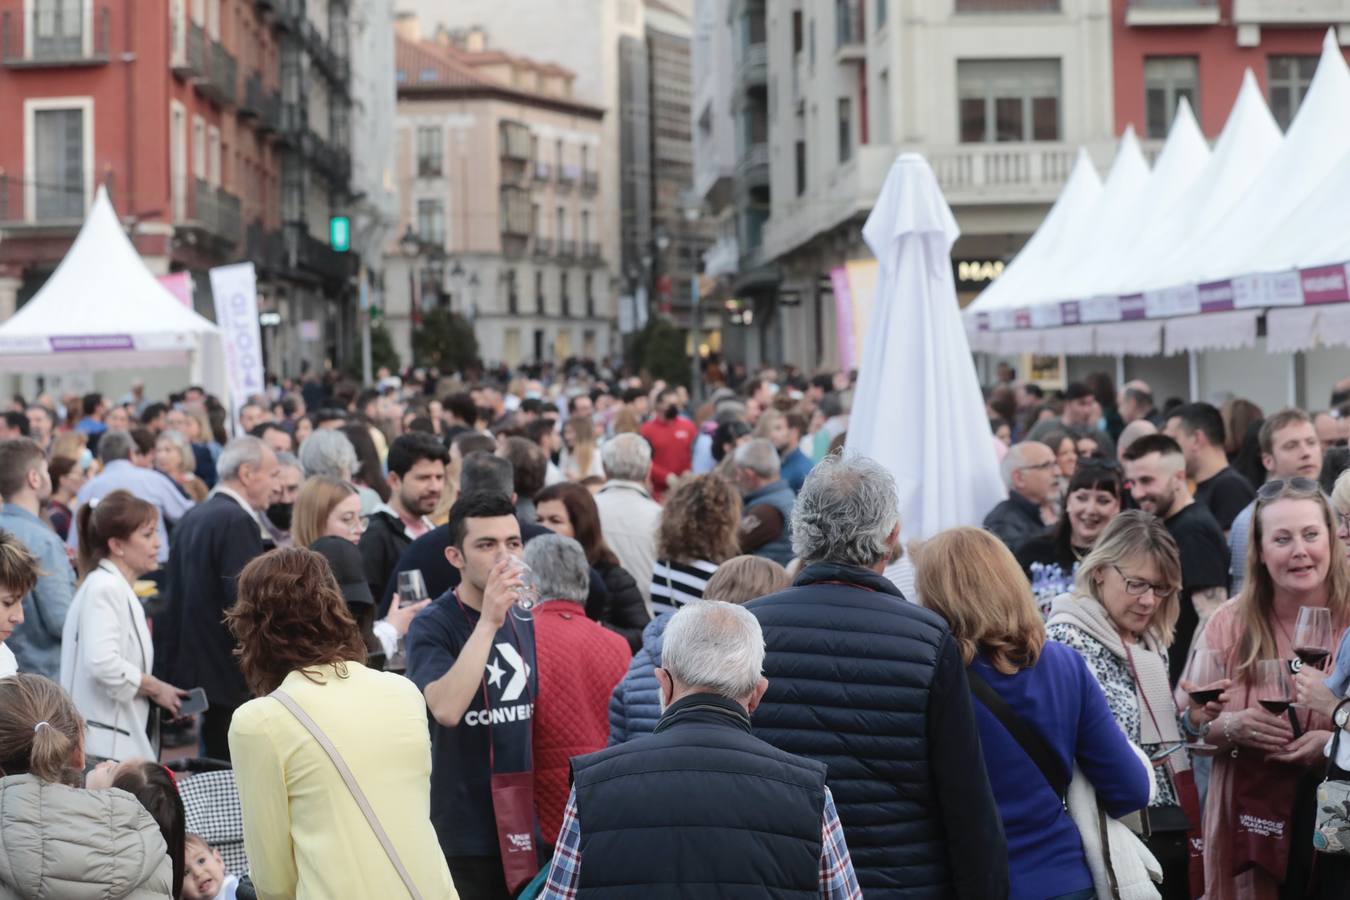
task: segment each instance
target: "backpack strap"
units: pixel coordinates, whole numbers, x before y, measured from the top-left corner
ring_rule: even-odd
[[[967,668],[971,692],[999,721],[1021,747],[1038,769],[1061,802],[1066,803],[1069,780],[1049,744],[1027,720],[1017,714],[976,669]]]

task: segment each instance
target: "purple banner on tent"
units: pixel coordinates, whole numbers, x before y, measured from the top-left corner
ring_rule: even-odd
[[[1081,315],[1080,302],[1076,300],[1060,302],[1060,306],[1063,325],[1076,325],[1081,323]]]
[[[1020,329],[1028,329],[1032,327],[1032,318],[1030,308],[1022,308],[1015,311],[1015,328]]]
[[[1233,310],[1234,306],[1234,292],[1232,280],[1224,280],[1201,284],[1197,288],[1201,311],[1204,313]]]
[[[1143,294],[1132,294],[1119,297],[1120,320],[1137,320],[1144,319],[1147,314],[1145,299]]]
[[[86,336],[54,336],[49,338],[52,352],[68,352],[122,350],[134,350],[134,343],[131,335],[88,335]]]
[[[989,314],[985,312],[981,312],[976,315],[977,330],[982,331],[986,331],[990,330],[990,318]]]
[[[1350,286],[1347,281],[1345,264],[1304,269],[1299,272],[1304,305],[1343,302],[1350,300]]]

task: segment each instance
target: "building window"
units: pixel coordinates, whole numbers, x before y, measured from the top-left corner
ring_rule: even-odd
[[[810,67],[814,67],[816,60],[816,38],[815,19],[813,18],[808,21],[808,59]]]
[[[594,318],[595,312],[593,286],[593,275],[587,272],[584,277],[584,292],[586,315],[589,318]]]
[[[887,21],[888,9],[888,0],[875,0],[875,10],[874,15],[876,27],[879,29],[885,25]]]
[[[555,145],[555,163],[558,169],[561,169],[564,161],[564,143],[562,139],[557,139]]]
[[[882,71],[879,76],[876,93],[875,114],[873,118],[875,138],[876,142],[883,145],[890,143],[892,139],[891,132],[890,83],[888,71]]]
[[[416,135],[417,157],[417,175],[422,176],[438,176],[442,174],[443,168],[443,131],[438,127],[418,127]]]
[[[961,141],[967,143],[990,142],[1057,141],[1060,137],[1059,113],[1061,90],[1060,60],[1056,59],[1033,60],[958,60],[958,97]]]
[[[807,166],[806,145],[805,141],[797,141],[795,145],[795,157],[796,191],[797,196],[802,196],[806,192],[807,184]]]
[[[804,45],[803,14],[801,10],[795,10],[792,14],[792,50],[794,57],[802,52]]]
[[[199,116],[194,116],[193,125],[193,173],[196,178],[205,180],[207,171],[207,159],[206,128],[205,121]]]
[[[1286,130],[1292,122],[1308,90],[1318,62],[1318,56],[1299,56],[1286,55],[1268,57],[1268,90],[1271,111],[1281,128]]]
[[[207,130],[207,174],[206,179],[213,187],[219,187],[221,183],[221,162],[222,158],[221,135],[219,128],[212,126]]]
[[[561,305],[560,312],[563,317],[570,316],[569,277],[569,273],[565,270],[559,273],[560,303]]]
[[[424,243],[442,247],[445,241],[444,207],[442,201],[437,199],[418,199],[417,204],[417,223],[416,232],[419,239]]]
[[[839,98],[838,103],[838,159],[841,164],[849,161],[852,156],[852,149],[851,99],[847,98]]]
[[[507,312],[510,314],[518,314],[518,298],[516,272],[513,268],[506,271],[507,305]]]
[[[590,212],[587,210],[581,210],[581,241],[588,244],[590,241]]]
[[[544,315],[546,312],[546,308],[544,292],[544,274],[542,270],[535,270],[535,287],[536,311],[538,315]]]
[[[566,239],[566,230],[565,226],[566,220],[566,211],[564,207],[560,206],[556,208],[556,224],[555,239],[561,241]]]
[[[1179,99],[1184,96],[1194,111],[1198,114],[1197,104],[1199,71],[1197,57],[1148,57],[1144,63],[1144,75],[1147,137],[1151,139],[1165,139],[1173,119]]]
[[[37,221],[60,219],[80,219],[84,215],[87,192],[85,164],[86,141],[85,128],[85,110],[81,108],[51,108],[34,110],[32,120],[33,135],[32,156],[34,191],[34,215]]]

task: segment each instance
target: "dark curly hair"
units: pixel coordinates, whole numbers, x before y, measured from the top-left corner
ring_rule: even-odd
[[[740,554],[738,531],[742,509],[742,500],[739,493],[725,480],[713,473],[685,478],[665,499],[657,535],[657,555],[659,559],[680,562],[705,561],[718,564]]]
[[[288,674],[296,670],[316,682],[320,680],[314,668],[328,664],[336,664],[340,675],[345,675],[344,663],[350,661],[364,664],[367,660],[366,647],[357,624],[350,614],[326,559],[318,553],[302,548],[283,548],[267,553],[245,566],[238,579],[237,602],[227,614],[226,623],[239,644],[235,651],[248,687],[258,697],[277,689]]]

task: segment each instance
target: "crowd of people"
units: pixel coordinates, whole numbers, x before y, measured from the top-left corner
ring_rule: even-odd
[[[1154,404],[1148,385],[1095,376],[1054,396],[1010,377],[987,393],[992,443],[1009,493],[983,522],[905,546],[895,477],[867,457],[843,452],[853,393],[849,376],[762,371],[694,401],[683,388],[573,366],[564,373],[388,374],[366,389],[335,376],[278,385],[231,412],[198,387],[153,403],[139,387],[115,404],[100,396],[14,398],[0,447],[0,895],[218,898],[700,896],[942,897],[1041,900],[1153,897],[1243,900],[1346,895],[1350,866],[1326,841],[1336,827],[1316,792],[1350,777],[1350,747],[1332,739],[1350,723],[1350,474],[1350,416],[1285,409],[1267,416],[1250,402]],[[183,755],[218,775],[208,813],[237,810],[239,847],[201,824]],[[909,555],[913,589],[886,576]]]

